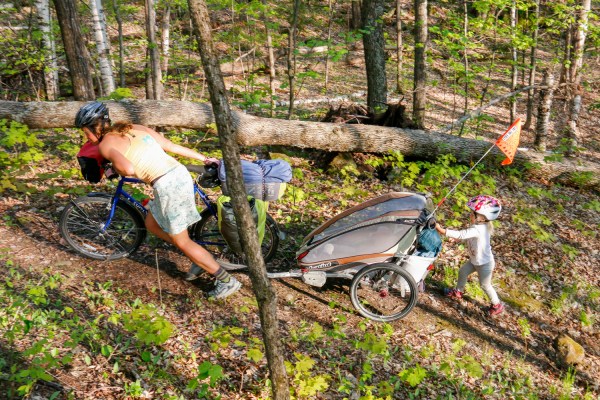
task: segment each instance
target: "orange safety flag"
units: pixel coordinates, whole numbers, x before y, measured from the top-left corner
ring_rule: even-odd
[[[508,129],[494,144],[508,157],[502,161],[501,165],[507,165],[511,164],[513,160],[516,153],[520,138],[521,126],[521,120],[519,117]]]

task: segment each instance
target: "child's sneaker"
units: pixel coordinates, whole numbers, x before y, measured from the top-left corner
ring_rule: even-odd
[[[462,299],[463,293],[460,291],[456,289],[451,289],[445,288],[444,291],[444,295],[447,297],[459,299]]]
[[[208,293],[208,296],[215,299],[221,299],[225,298],[238,291],[241,287],[241,283],[232,275],[229,282],[225,282],[217,280],[215,284],[215,288]]]
[[[488,311],[488,315],[492,316],[497,315],[503,312],[504,310],[504,305],[501,303],[499,303],[495,305],[492,304],[489,308]]]

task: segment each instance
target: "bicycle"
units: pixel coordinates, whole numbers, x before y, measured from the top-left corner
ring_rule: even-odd
[[[145,217],[148,211],[141,202],[137,200],[122,187],[126,184],[141,183],[140,179],[120,176],[115,193],[93,192],[70,201],[61,214],[59,222],[59,232],[69,246],[78,253],[89,258],[100,260],[115,260],[127,257],[137,250],[146,237],[147,233],[144,222]],[[219,230],[218,221],[217,206],[201,188],[205,167],[195,165],[185,165],[189,171],[198,174],[194,182],[197,204],[201,204],[204,208],[201,212],[201,220],[188,228],[191,239],[203,246],[218,259],[225,259],[233,264],[240,263],[243,258],[231,251]],[[261,246],[265,263],[271,262],[277,251],[281,233],[275,220],[267,213],[264,239]]]

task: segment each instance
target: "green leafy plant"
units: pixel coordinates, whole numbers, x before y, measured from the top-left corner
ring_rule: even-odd
[[[167,341],[170,337],[174,330],[173,326],[168,320],[158,313],[157,308],[151,304],[140,304],[128,314],[122,315],[123,324],[124,328],[135,335],[137,339],[146,345],[160,345]]]
[[[209,392],[210,388],[215,388],[221,380],[225,378],[222,367],[216,364],[212,364],[210,361],[205,361],[199,365],[197,371],[198,371],[197,376],[190,381],[187,386],[188,390],[197,391],[198,398],[214,398],[211,396],[209,396]],[[220,396],[215,396],[215,398],[220,398]],[[204,381],[208,380],[208,382]]]
[[[30,131],[27,126],[18,122],[1,119],[0,122],[0,194],[7,189],[17,190],[15,183],[15,172],[21,169],[25,166],[42,159],[44,155],[42,151],[43,146],[43,142],[38,139],[36,134]]]
[[[291,389],[292,394],[298,399],[312,399],[319,393],[324,392],[329,386],[330,376],[326,374],[314,375],[311,372],[315,365],[315,361],[308,356],[298,353],[293,353],[297,361],[293,363],[288,361],[285,361],[286,370],[291,379],[292,388]]]

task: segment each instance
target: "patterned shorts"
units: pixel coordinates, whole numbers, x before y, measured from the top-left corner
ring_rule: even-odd
[[[190,225],[201,219],[195,204],[195,195],[193,185],[193,181],[185,166],[181,165],[159,178],[153,186],[154,199],[147,206],[161,228],[168,234],[177,234],[185,230]]]

